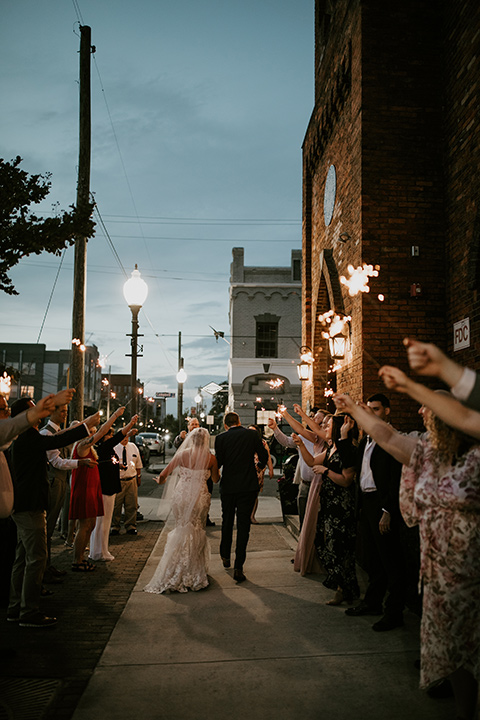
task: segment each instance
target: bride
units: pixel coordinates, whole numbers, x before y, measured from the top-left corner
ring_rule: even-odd
[[[210,476],[215,484],[219,479],[217,460],[209,451],[209,432],[201,427],[190,432],[173,459],[155,480],[159,484],[164,484],[171,473],[175,485],[172,497],[172,512],[175,526],[168,534],[164,552],[152,579],[143,590],[158,594],[168,591],[186,592],[190,589],[196,591],[208,586],[207,567],[210,555],[210,550],[205,529],[211,498],[207,485],[207,480]]]

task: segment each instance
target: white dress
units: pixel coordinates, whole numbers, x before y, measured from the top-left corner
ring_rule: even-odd
[[[144,589],[147,592],[160,594],[166,591],[186,592],[190,590],[196,591],[208,586],[207,572],[210,555],[210,549],[205,529],[211,498],[206,482],[211,470],[194,470],[181,466],[175,470],[177,480],[172,499],[172,511],[174,519],[174,527],[168,534],[164,552],[152,579]]]

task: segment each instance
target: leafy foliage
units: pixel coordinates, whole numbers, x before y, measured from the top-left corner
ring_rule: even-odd
[[[22,258],[32,254],[40,254],[45,251],[59,256],[66,245],[73,245],[76,234],[88,238],[93,236],[95,224],[91,219],[93,204],[89,203],[85,210],[80,213],[72,204],[72,212],[63,212],[59,217],[40,218],[30,212],[30,206],[41,202],[48,194],[51,188],[50,173],[30,175],[19,167],[22,160],[18,155],[14,160],[7,162],[0,158],[0,290],[11,295],[18,294],[8,273]]]

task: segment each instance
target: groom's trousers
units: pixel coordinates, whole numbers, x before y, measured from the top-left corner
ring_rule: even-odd
[[[221,493],[222,515],[222,530],[220,548],[220,554],[222,558],[230,559],[232,543],[234,521],[236,515],[237,523],[237,531],[234,569],[242,569],[246,558],[246,550],[249,537],[251,521],[251,516],[258,493],[257,491],[250,492],[226,493]]]

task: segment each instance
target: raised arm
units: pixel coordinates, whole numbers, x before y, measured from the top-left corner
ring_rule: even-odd
[[[287,436],[279,429],[277,424],[275,420],[270,417],[267,422],[268,426],[273,432],[276,440],[284,447],[295,448],[295,442],[291,436]]]
[[[405,393],[430,409],[437,417],[450,426],[480,441],[480,413],[467,407],[451,396],[431,390],[422,384],[414,382],[407,375],[397,368],[389,366],[385,366],[380,369],[379,374],[388,388]]]
[[[362,403],[355,403],[349,395],[340,395],[334,396],[335,404],[340,411],[350,414],[369,436],[373,438],[377,444],[403,464],[409,465],[411,457],[417,442],[415,438],[403,435],[397,431],[390,425],[381,420],[376,416]]]
[[[297,420],[290,415],[286,409],[287,408],[278,409],[285,421],[290,425],[292,429],[295,433],[304,437],[314,443],[317,439],[316,434],[307,428],[306,428]]]
[[[303,459],[308,466],[313,468],[316,466],[322,466],[324,460],[326,455],[326,451],[323,452],[316,456],[313,456],[308,450],[304,444],[300,436],[294,433],[293,432],[292,437],[298,450],[301,454]]]
[[[314,441],[311,436],[307,438],[314,442],[318,437],[326,441],[326,436],[325,431],[322,426],[315,422],[315,420],[307,415],[303,410],[300,405],[294,403],[294,410],[297,414],[301,416],[302,420],[307,424],[310,429],[309,434],[315,437]],[[307,437],[306,435],[303,436]]]
[[[436,346],[430,343],[424,343],[411,338],[405,338],[403,342],[407,349],[407,354],[409,363],[412,370],[421,375],[437,377],[451,387],[455,385],[460,379],[463,373],[464,368],[447,356]]]
[[[129,435],[130,436],[135,436],[135,435],[137,431],[133,429],[138,419],[138,415],[134,415],[128,424],[121,428],[120,432],[125,436]]]
[[[77,450],[79,457],[85,457],[88,453],[91,447],[99,441],[111,428],[119,417],[123,414],[125,407],[120,407],[109,418],[96,432],[78,443]],[[137,416],[134,416],[136,421]],[[86,422],[90,419],[88,418]]]

